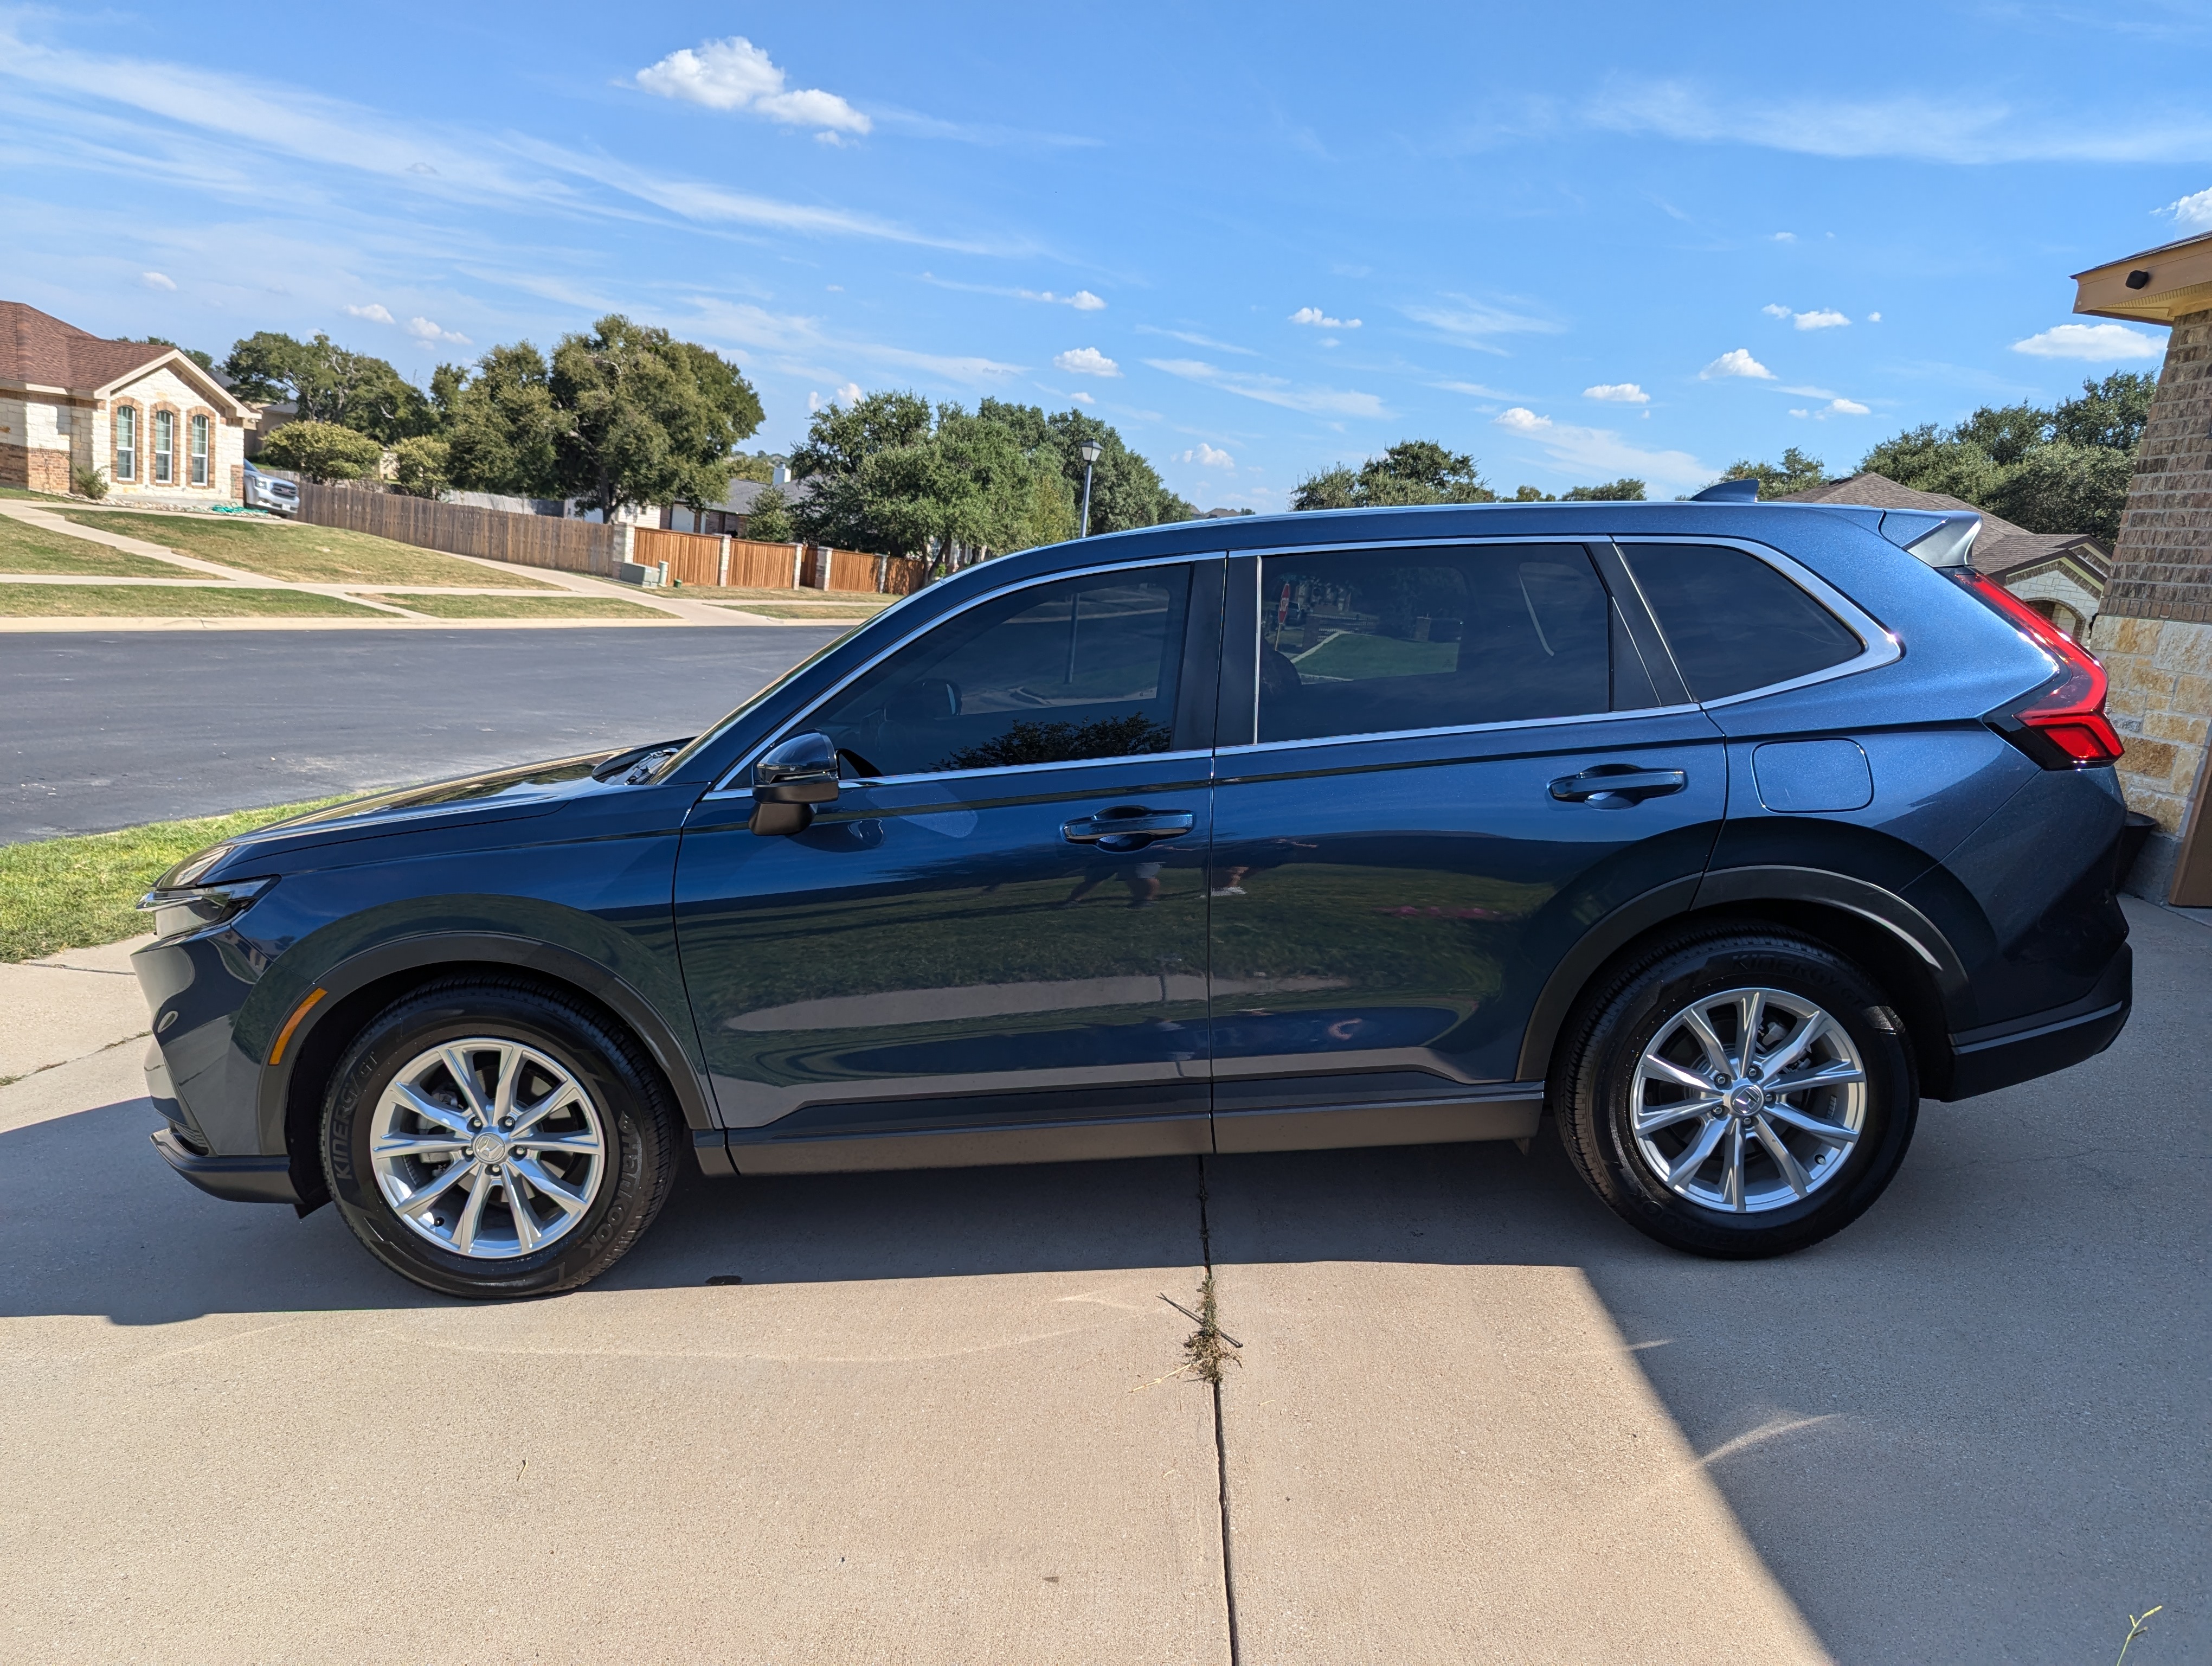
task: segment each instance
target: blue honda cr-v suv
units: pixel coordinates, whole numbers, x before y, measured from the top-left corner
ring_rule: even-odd
[[[1548,1108],[1576,1167],[1615,1212],[1663,1243],[1714,1256],[1769,1256],[1821,1239],[1870,1207],[1905,1158],[1920,1099],[1956,1100],[2066,1067],[2109,1045],[2130,1010],[2130,960],[2113,872],[2124,813],[2094,660],[1970,567],[1974,517],[1720,501],[1353,512],[1162,526],[1006,556],[931,586],[822,651],[700,737],[389,793],[296,819],[192,857],[149,896],[159,938],[135,958],[155,1015],[149,1070],[167,1161],[218,1196],[338,1207],[368,1248],[408,1279],[464,1296],[571,1288],[610,1266],[653,1221],[684,1157],[724,1176],[1529,1137]]]

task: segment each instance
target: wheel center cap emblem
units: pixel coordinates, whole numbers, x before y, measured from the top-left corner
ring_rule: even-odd
[[[1766,1097],[1763,1090],[1755,1084],[1742,1082],[1736,1085],[1727,1096],[1727,1102],[1732,1110],[1742,1116],[1753,1116],[1764,1109]]]
[[[505,1161],[507,1150],[506,1142],[493,1132],[488,1130],[478,1134],[471,1141],[468,1150],[477,1160],[488,1164],[496,1164]]]

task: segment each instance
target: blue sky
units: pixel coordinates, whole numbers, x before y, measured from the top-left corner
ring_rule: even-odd
[[[373,8],[0,9],[0,291],[106,335],[159,333],[217,353],[251,330],[321,331],[416,375],[520,337],[541,344],[616,309],[708,344],[744,365],[769,411],[754,446],[787,447],[815,405],[860,388],[1085,405],[1111,422],[1199,504],[1279,508],[1303,474],[1419,435],[1474,453],[1493,485],[1560,487],[1635,473],[1667,496],[1707,481],[1731,459],[1802,445],[1839,471],[1899,428],[2021,398],[2046,402],[2112,368],[2154,368],[2164,332],[2071,319],[2069,273],[2212,225],[2212,0],[2084,4],[1308,7],[413,4]]]

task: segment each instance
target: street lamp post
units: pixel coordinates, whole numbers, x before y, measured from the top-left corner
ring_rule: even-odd
[[[1079,446],[1078,450],[1085,465],[1085,471],[1079,537],[1088,538],[1093,468],[1103,448],[1095,441],[1086,440]]]

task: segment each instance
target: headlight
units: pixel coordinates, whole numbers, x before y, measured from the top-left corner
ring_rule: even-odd
[[[255,899],[276,883],[272,878],[225,882],[208,886],[164,885],[149,891],[136,905],[139,910],[153,913],[155,934],[165,938],[216,927],[240,914]],[[197,864],[203,872],[210,863]]]

